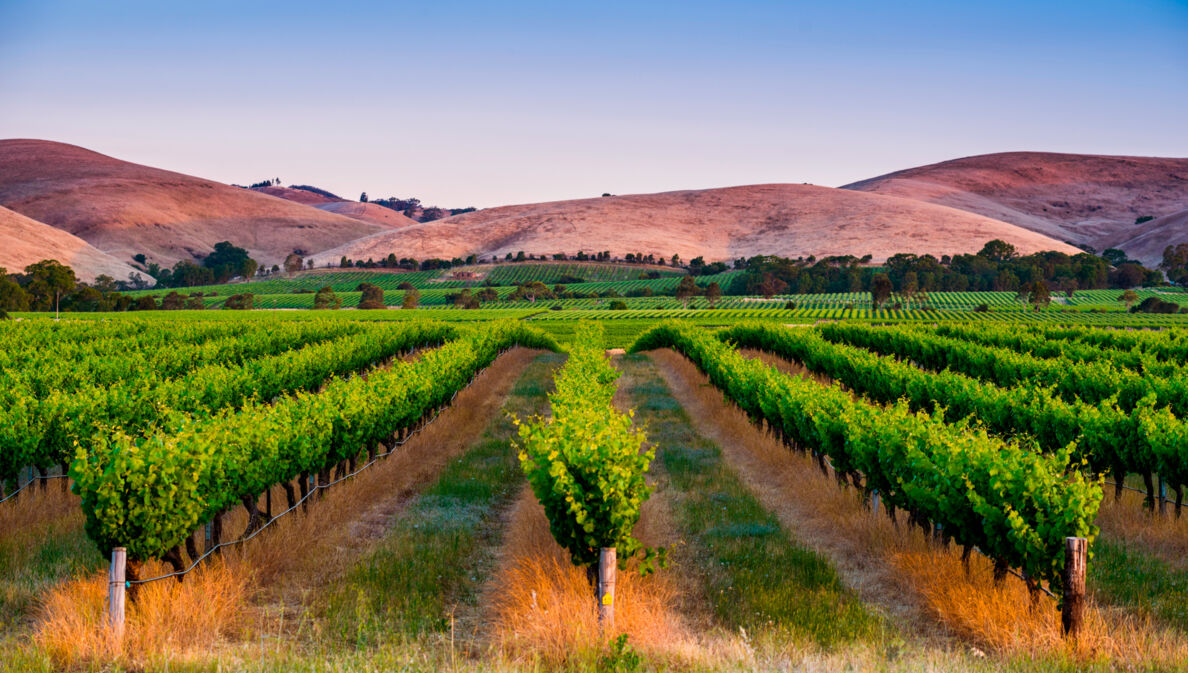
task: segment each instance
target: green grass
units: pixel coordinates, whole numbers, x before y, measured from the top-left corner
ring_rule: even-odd
[[[1097,599],[1144,614],[1149,614],[1158,620],[1182,631],[1188,631],[1188,571],[1179,570],[1150,554],[1100,535],[1093,543],[1093,558],[1089,565],[1088,580],[1092,593]]]
[[[436,483],[412,502],[387,537],[342,580],[330,598],[325,617],[326,630],[338,641],[365,648],[397,638],[415,638],[427,633],[448,631],[452,606],[474,604],[492,561],[491,552],[501,537],[499,515],[525,482],[511,441],[516,430],[507,413],[523,417],[545,412],[552,370],[564,356],[550,354],[539,357],[524,372],[500,414],[488,427],[481,439],[460,458],[450,463]]]
[[[17,631],[32,620],[45,591],[69,578],[94,572],[104,565],[104,560],[77,522],[59,521],[39,529],[35,538],[18,535],[0,542],[0,633]],[[37,506],[34,501],[17,506]],[[0,506],[12,506],[11,502]]]
[[[754,635],[786,632],[829,648],[856,641],[879,642],[888,626],[842,584],[835,570],[824,557],[793,540],[774,515],[765,509],[731,469],[724,463],[718,446],[696,434],[689,418],[643,354],[624,357],[622,367],[634,375],[637,382],[629,391],[638,422],[646,426],[650,443],[658,445],[658,461],[676,493],[676,515],[680,531],[692,547],[687,556],[700,560],[700,570],[706,580],[705,593],[711,602],[717,621],[734,632],[741,628]]]

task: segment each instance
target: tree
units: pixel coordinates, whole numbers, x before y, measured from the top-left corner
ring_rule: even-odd
[[[709,308],[713,308],[722,295],[722,291],[718,283],[715,280],[708,285],[705,291],[705,295]]]
[[[470,289],[464,289],[453,298],[453,305],[465,309],[476,309],[480,307],[480,301],[472,294]]]
[[[1157,297],[1148,297],[1141,302],[1136,306],[1130,309],[1130,313],[1139,313],[1170,314],[1181,313],[1185,312],[1178,303],[1164,300]]]
[[[294,273],[302,270],[304,263],[302,256],[296,253],[291,253],[284,259],[284,270],[289,273]]]
[[[692,276],[686,275],[682,277],[675,290],[675,296],[687,309],[690,298],[700,294],[700,289],[697,285]]]
[[[402,309],[415,309],[419,303],[420,297],[419,291],[415,288],[409,287],[404,293],[402,300]]]
[[[612,300],[608,306],[609,310],[626,310],[627,306],[625,302],[621,300]]]
[[[205,303],[201,294],[199,293],[194,293],[185,301],[185,309],[190,310],[205,310]]]
[[[901,286],[901,293],[909,304],[912,300],[918,289],[918,277],[917,273],[913,271],[909,271],[904,274]]]
[[[771,273],[765,273],[756,288],[759,293],[763,295],[766,299],[770,299],[774,296],[783,292],[788,289],[788,285],[776,275]]]
[[[156,310],[159,308],[155,298],[150,295],[145,295],[137,298],[131,309],[139,311],[148,310]]]
[[[251,259],[246,249],[237,247],[226,240],[215,244],[214,251],[202,260],[202,266],[212,270],[216,282],[222,283],[236,276],[251,278],[259,266],[255,260]]]
[[[350,260],[346,256],[342,256],[340,262],[340,268],[348,268],[352,266]]]
[[[679,254],[673,254],[671,258],[671,266],[675,267],[679,266],[681,261]]]
[[[521,284],[507,298],[511,300],[524,299],[530,302],[534,302],[538,299],[551,299],[555,296],[551,290],[540,281],[532,281],[532,282]]]
[[[324,286],[317,291],[314,300],[314,310],[335,310],[341,308],[342,302],[330,286]]]
[[[1169,280],[1174,283],[1181,285],[1188,285],[1188,243],[1180,243],[1174,246],[1169,245],[1164,250],[1160,268],[1165,271]]]
[[[362,203],[367,203],[368,201],[368,196],[366,192],[362,192],[360,196],[359,201]]]
[[[1125,288],[1140,287],[1146,278],[1146,270],[1141,265],[1131,262],[1127,262],[1118,266],[1111,275],[1114,283],[1117,287]]]
[[[43,260],[30,265],[25,268],[26,280],[26,290],[34,299],[39,309],[48,310],[51,306],[57,315],[59,310],[61,296],[73,290],[77,282],[76,276],[71,268],[61,264],[55,260]]]
[[[161,310],[182,310],[185,306],[185,297],[176,291],[172,291],[163,298],[161,305]]]
[[[1028,300],[1035,310],[1048,306],[1050,302],[1050,292],[1047,284],[1043,281],[1036,281],[1030,286]]]
[[[116,292],[118,289],[116,281],[111,276],[104,274],[100,274],[90,286],[104,293]],[[3,275],[3,271],[0,269],[0,275]]]
[[[1128,261],[1128,255],[1122,250],[1114,248],[1109,248],[1104,251],[1101,256],[1104,259],[1112,266],[1120,266]]]
[[[31,297],[19,284],[8,275],[6,268],[0,267],[0,311],[24,311],[29,309]]]
[[[483,302],[490,302],[497,301],[499,298],[498,291],[491,287],[485,287],[477,292],[475,296],[479,300]]]
[[[226,310],[251,310],[254,305],[254,295],[251,293],[233,294],[224,301],[222,308]]]
[[[167,277],[163,277],[162,284],[174,287],[192,287],[211,284],[227,280],[230,276],[217,280],[215,271],[210,268],[195,264],[189,260],[179,260]]]
[[[384,301],[384,292],[382,288],[370,283],[361,283],[357,289],[363,293],[357,308],[367,310],[376,309],[385,309],[386,305]]]
[[[1134,303],[1138,301],[1139,297],[1134,290],[1126,289],[1119,298],[1119,301],[1123,302],[1128,310],[1132,307]]]
[[[977,255],[992,261],[1001,262],[1009,260],[1017,256],[1017,249],[1012,245],[999,239],[995,239],[986,243],[982,249]]]
[[[877,310],[891,297],[892,291],[892,284],[888,276],[884,273],[878,273],[872,280],[871,287],[872,307]]]

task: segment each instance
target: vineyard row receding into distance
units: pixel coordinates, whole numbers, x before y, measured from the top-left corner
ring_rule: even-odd
[[[566,364],[556,372],[548,416],[516,419],[520,464],[556,540],[574,565],[587,568],[593,602],[610,630],[614,622],[615,570],[665,571],[669,550],[640,543],[634,532],[653,487],[648,474],[657,449],[631,412],[615,410],[618,370],[606,348],[629,337],[629,354],[669,348],[695,366],[728,401],[792,452],[811,456],[818,470],[893,522],[959,548],[964,562],[977,552],[992,561],[996,579],[1016,574],[1035,597],[1047,591],[1060,607],[1065,632],[1075,636],[1084,625],[1087,561],[1092,557],[1105,490],[1113,488],[1115,501],[1138,478],[1150,516],[1172,503],[1178,520],[1188,475],[1188,335],[1181,330],[1111,330],[1083,326],[829,323],[794,327],[774,321],[731,321],[728,325],[639,320],[608,342],[615,323],[538,320],[531,312],[515,320],[458,321],[256,317],[204,319],[189,313],[173,322],[134,316],[104,321],[29,319],[5,323],[0,336],[0,508],[37,507],[36,484],[66,476],[93,548],[112,561],[110,608],[114,624],[147,583],[184,577],[227,545],[254,538],[279,517],[319,507],[319,494],[400,450],[402,443],[443,409],[502,353],[517,347],[567,353]],[[244,528],[228,532],[229,515],[242,507]],[[798,376],[760,358],[759,354],[805,370]],[[277,513],[271,495],[279,489],[286,499]]]

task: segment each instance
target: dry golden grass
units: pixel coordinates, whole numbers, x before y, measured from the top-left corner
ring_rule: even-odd
[[[76,520],[81,528],[82,520],[79,498],[70,492],[61,490],[62,479],[52,479],[43,491],[39,485],[29,486],[17,497],[0,504],[0,542],[17,541],[26,537],[42,535],[46,526],[58,523],[68,524],[68,520]]]
[[[492,644],[509,660],[559,662],[585,658],[622,633],[627,635],[631,646],[641,653],[687,663],[707,663],[707,657],[738,660],[742,648],[721,648],[725,643],[709,644],[680,611],[683,589],[678,578],[679,570],[667,569],[642,578],[635,563],[617,573],[614,630],[600,635],[594,595],[583,570],[572,565],[566,552],[553,541],[544,511],[527,487],[509,515],[509,526],[498,569],[484,593],[484,602],[490,609]],[[662,504],[654,498],[646,503],[635,535],[647,545],[672,544]]]
[[[964,568],[957,552],[933,548],[925,551],[904,551],[890,556],[890,563],[904,579],[904,583],[921,593],[930,612],[958,634],[995,651],[1014,655],[1049,654],[1078,661],[1107,660],[1166,665],[1188,661],[1188,644],[1182,634],[1161,628],[1147,621],[1089,604],[1083,633],[1075,640],[1064,639],[1061,632],[1060,614],[1052,600],[1043,595],[1033,602],[1024,583],[1011,576],[999,584],[994,582],[992,564],[981,556],[971,559],[969,573]]]
[[[33,639],[58,666],[71,667],[91,663],[114,663],[136,666],[151,658],[167,657],[176,661],[203,656],[223,637],[229,635],[242,618],[249,589],[248,578],[218,559],[191,574],[184,583],[161,581],[144,586],[136,603],[128,606],[125,638],[117,640],[106,624],[107,581],[100,575],[70,580],[48,595]]]
[[[112,643],[105,624],[106,575],[98,574],[66,582],[48,593],[34,640],[63,667],[86,663],[113,663],[138,666],[156,660],[175,661],[213,656],[221,642],[270,636],[293,637],[305,632],[320,589],[345,572],[385,531],[411,496],[475,441],[498,410],[523,369],[539,352],[516,348],[500,357],[471,384],[440,417],[386,458],[355,477],[312,499],[308,512],[289,514],[249,543],[225,548],[217,560],[203,564],[181,583],[165,580],[144,585],[136,604],[129,607],[127,635],[122,646]],[[246,528],[247,514],[240,507],[225,518],[226,540]],[[167,565],[147,562],[141,576],[152,577],[169,571]],[[278,488],[272,493],[274,514],[285,509],[284,491]]]
[[[686,359],[667,349],[650,354],[675,397],[685,408],[700,433],[718,443],[726,460],[798,539],[828,556],[844,579],[865,601],[878,605],[906,629],[940,645],[955,637],[1006,656],[1045,656],[1086,660],[1104,657],[1157,664],[1188,661],[1188,642],[1186,636],[1089,604],[1085,633],[1078,643],[1068,644],[1060,635],[1059,615],[1052,600],[1043,596],[1034,610],[1025,584],[1011,576],[996,586],[987,562],[974,558],[967,577],[957,549],[946,549],[926,539],[919,531],[893,525],[885,515],[873,515],[853,488],[839,487],[834,477],[824,475],[810,457],[791,451],[749,422],[742,412],[726,403],[719,391]]]

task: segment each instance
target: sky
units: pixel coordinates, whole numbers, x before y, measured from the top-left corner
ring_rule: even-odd
[[[347,198],[418,197],[426,204],[454,208],[773,182],[839,185],[912,166],[981,153],[1022,150],[1188,157],[1188,0],[936,2],[500,2],[165,2],[0,0],[0,137],[40,138],[72,143],[123,159],[230,183],[245,184],[269,178],[322,187]]]

